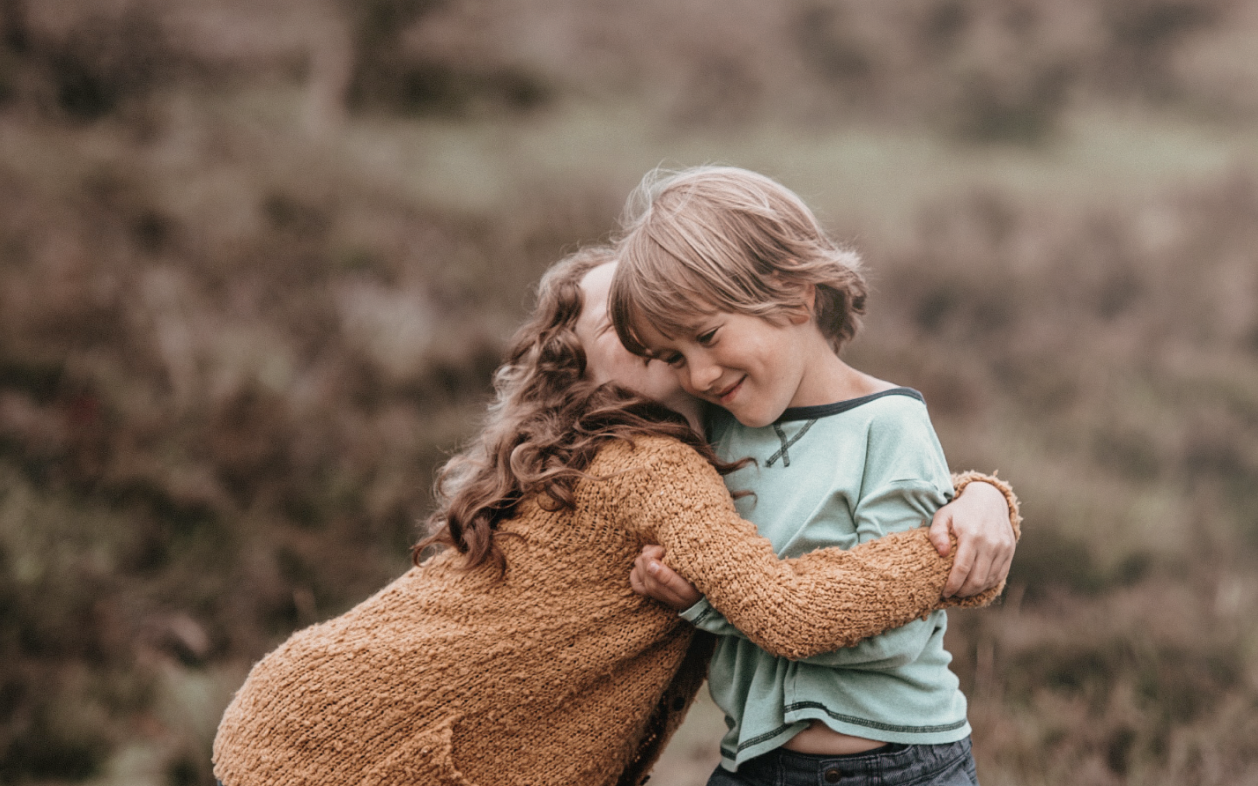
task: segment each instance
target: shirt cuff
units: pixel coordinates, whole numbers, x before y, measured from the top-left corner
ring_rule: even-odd
[[[679,613],[679,616],[684,620],[696,626],[717,612],[710,604],[705,596],[700,598],[696,603]]]

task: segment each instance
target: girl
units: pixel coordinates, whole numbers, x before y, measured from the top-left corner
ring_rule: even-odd
[[[274,784],[639,784],[683,715],[704,676],[711,640],[696,635],[671,610],[633,593],[626,579],[637,553],[649,542],[668,548],[670,565],[705,592],[712,603],[769,651],[796,658],[850,644],[939,607],[948,567],[921,530],[855,550],[818,552],[798,561],[781,561],[734,511],[710,450],[682,417],[634,391],[687,407],[660,364],[622,363],[629,355],[608,345],[609,326],[582,321],[588,274],[612,261],[608,249],[594,249],[560,262],[542,280],[535,312],[518,333],[496,380],[497,397],[481,436],[441,471],[435,534],[415,547],[415,561],[428,543],[449,545],[343,616],[301,631],[257,664],[222,718],[214,748],[215,774],[227,786]],[[995,596],[991,590],[964,603],[983,603]],[[1008,527],[1003,503],[995,524]]]

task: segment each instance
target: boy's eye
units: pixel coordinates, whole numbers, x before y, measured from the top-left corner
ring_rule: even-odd
[[[671,354],[662,355],[659,359],[663,361],[671,367],[677,367],[684,363],[684,356],[679,353],[669,353]]]
[[[704,332],[696,336],[696,341],[700,344],[705,346],[711,344],[714,339],[717,332],[716,328]]]

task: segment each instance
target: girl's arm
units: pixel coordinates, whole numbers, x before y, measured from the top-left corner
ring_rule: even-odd
[[[886,536],[846,551],[835,548],[815,551],[796,559],[780,560],[751,524],[739,518],[717,473],[693,450],[673,440],[640,440],[631,462],[638,471],[614,473],[607,482],[617,486],[612,496],[617,518],[646,542],[657,542],[666,550],[671,567],[692,583],[736,628],[769,653],[795,660],[845,647],[949,605],[979,605],[992,601],[998,589],[961,601],[946,601],[940,596],[951,567],[951,558],[940,557],[922,528]]]
[[[941,556],[948,556],[956,544],[953,566],[942,594],[945,598],[954,596],[969,597],[1003,585],[1009,571],[1021,524],[1017,498],[1010,486],[1001,479],[974,471],[953,476],[955,499],[935,512],[929,532],[929,538]],[[702,599],[702,594],[691,584],[664,563],[665,551],[659,544],[646,545],[635,562],[630,578],[634,591],[666,604],[678,611],[689,609]]]

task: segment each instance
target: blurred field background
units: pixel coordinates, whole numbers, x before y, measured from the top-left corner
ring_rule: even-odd
[[[876,287],[867,331],[849,353],[857,367],[924,391],[953,467],[998,470],[1019,489],[1028,523],[1002,607],[952,616],[949,645],[970,703],[979,773],[985,784],[1258,784],[1258,73],[1258,3],[1253,0],[938,0],[923,3],[600,0],[0,0],[0,784],[209,785],[208,751],[219,715],[251,663],[294,629],[342,611],[405,569],[435,465],[477,427],[490,372],[542,269],[566,252],[607,237],[629,188],[653,165],[727,162],[766,172],[800,192],[835,233],[865,254]],[[705,698],[658,766],[653,784],[703,784],[724,723]]]

